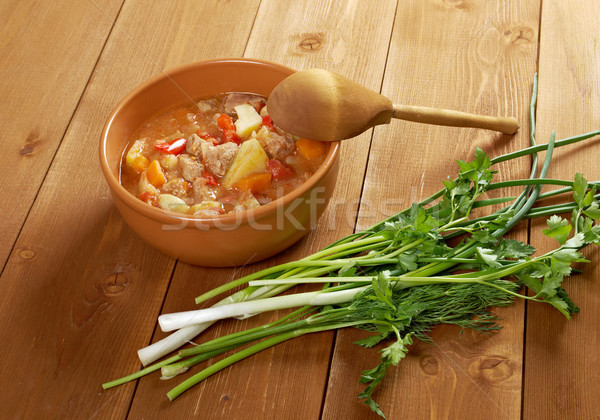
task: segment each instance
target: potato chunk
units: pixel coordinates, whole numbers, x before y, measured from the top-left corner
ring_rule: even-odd
[[[249,137],[253,131],[257,130],[261,127],[262,123],[262,118],[251,104],[242,104],[234,107],[235,110],[238,116],[238,120],[235,123],[236,129],[236,133],[239,137],[243,139]]]
[[[251,174],[265,172],[268,160],[268,156],[258,141],[253,138],[241,144],[238,152],[222,181],[222,185],[226,188],[230,188],[242,179]]]

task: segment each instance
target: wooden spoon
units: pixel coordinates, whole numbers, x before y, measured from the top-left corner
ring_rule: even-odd
[[[285,131],[298,136],[320,141],[334,141],[352,138],[377,125],[390,123],[392,118],[437,125],[480,128],[498,131],[507,134],[513,134],[520,128],[517,119],[510,117],[494,117],[477,115],[463,112],[425,107],[393,104],[388,98],[340,75],[321,69],[312,69],[297,72],[286,78],[275,87],[267,101],[268,112],[275,124]]]

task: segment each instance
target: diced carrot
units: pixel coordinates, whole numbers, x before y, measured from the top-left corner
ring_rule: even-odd
[[[257,193],[261,192],[265,190],[270,186],[271,182],[271,173],[267,172],[268,173],[257,173],[251,174],[246,177],[242,179],[237,183],[237,187],[241,190],[249,190],[253,193]]]
[[[157,188],[161,187],[167,180],[158,160],[153,160],[150,164],[146,172],[148,181],[152,185]]]
[[[304,138],[300,138],[296,143],[296,147],[300,155],[306,159],[311,160],[320,156],[324,155],[327,149],[327,144],[324,142],[312,140]]]
[[[131,164],[131,169],[137,173],[141,173],[148,169],[150,162],[145,156],[139,155],[141,156],[136,157]]]

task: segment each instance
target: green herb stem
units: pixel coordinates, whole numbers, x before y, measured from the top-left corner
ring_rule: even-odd
[[[533,146],[499,156],[491,159],[493,165],[495,164],[506,161],[544,151],[548,150],[549,144],[538,144],[540,145]],[[590,132],[556,141],[554,147],[560,147],[576,143],[600,135],[600,130],[595,130]]]
[[[239,351],[230,356],[219,361],[187,379],[167,393],[168,398],[172,401],[190,388],[212,375],[233,364],[261,351],[290,339],[298,337],[306,334],[354,326],[361,324],[362,322],[355,321],[355,322],[340,323],[329,325],[317,326],[313,326],[302,329],[289,332],[271,337],[249,347]]]
[[[103,389],[107,389],[118,386],[131,381],[139,378],[155,371],[166,365],[179,361],[181,358],[178,354],[169,358],[140,370],[139,371],[121,378],[102,384]]]

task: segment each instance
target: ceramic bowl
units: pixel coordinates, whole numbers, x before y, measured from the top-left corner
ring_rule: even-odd
[[[130,194],[119,182],[119,170],[124,151],[133,132],[149,117],[172,106],[191,100],[227,92],[249,92],[267,96],[279,82],[294,72],[291,68],[265,61],[248,59],[219,59],[188,64],[168,71],[143,83],[120,101],[107,120],[102,133],[99,150],[102,170],[107,181],[115,204],[126,223],[145,241],[165,254],[184,262],[197,265],[218,267],[237,266],[261,260],[279,253],[296,242],[315,227],[333,192],[338,172],[339,143],[332,142],[322,166],[303,185],[277,200],[257,208],[239,213],[208,217],[184,215],[150,206]]]

